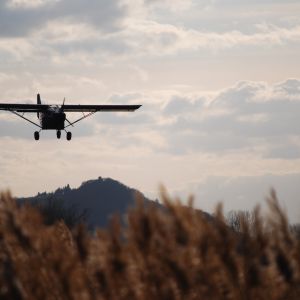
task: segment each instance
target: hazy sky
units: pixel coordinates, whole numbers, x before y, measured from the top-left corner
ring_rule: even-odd
[[[16,196],[32,195],[45,190],[50,191],[67,184],[77,187],[82,181],[100,176],[111,177],[140,190],[150,197],[156,197],[159,183],[163,183],[172,194],[183,195],[196,194],[196,206],[211,211],[217,201],[224,201],[226,209],[249,209],[257,203],[262,203],[271,186],[275,187],[292,220],[300,223],[300,0],[130,0],[0,0],[0,102],[34,102],[38,91],[46,103],[59,104],[65,96],[68,104],[86,103],[97,104],[111,103],[144,105],[138,112],[126,114],[100,113],[73,128],[73,141],[56,140],[55,132],[42,132],[40,142],[33,141],[35,127],[6,112],[0,112],[0,189],[10,188]],[[71,120],[77,117],[69,114]]]

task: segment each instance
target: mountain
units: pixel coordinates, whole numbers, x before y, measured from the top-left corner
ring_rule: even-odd
[[[86,212],[86,221],[89,228],[93,229],[97,227],[104,227],[108,225],[111,216],[118,213],[122,216],[125,216],[128,208],[134,206],[137,194],[141,198],[142,198],[146,206],[152,204],[159,205],[157,201],[152,201],[148,199],[140,192],[134,189],[130,188],[115,180],[108,178],[100,178],[83,182],[79,188],[71,189],[69,185],[63,188],[58,189],[52,193],[39,193],[37,196],[28,198],[21,198],[17,200],[21,203],[25,202],[30,203],[44,203],[50,199],[54,199],[58,201],[62,201],[65,207],[75,209],[79,212]]]

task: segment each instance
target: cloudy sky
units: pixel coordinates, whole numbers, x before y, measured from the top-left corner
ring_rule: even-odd
[[[56,140],[54,132],[42,132],[40,142],[33,141],[34,127],[6,112],[0,112],[0,189],[10,188],[15,196],[28,196],[43,191],[50,191],[67,184],[77,187],[82,181],[99,177],[111,177],[140,190],[150,197],[157,197],[159,184],[163,183],[173,195],[187,196],[191,193],[196,195],[195,205],[210,212],[218,201],[223,201],[226,209],[250,209],[257,203],[263,203],[271,186],[276,189],[292,220],[300,222],[300,2],[296,0],[114,0],[0,0],[0,102],[35,103],[36,92],[40,92],[45,103],[59,104],[65,96],[67,103],[116,104],[143,104],[142,108],[134,113],[113,114],[109,113],[98,114],[73,128],[73,141]],[[69,119],[73,120],[77,117],[70,114]]]

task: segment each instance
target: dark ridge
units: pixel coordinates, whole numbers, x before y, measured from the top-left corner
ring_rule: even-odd
[[[92,229],[99,227],[105,227],[107,226],[112,215],[118,213],[124,220],[127,210],[135,205],[136,197],[143,199],[145,205],[154,204],[160,206],[159,202],[147,199],[142,193],[119,182],[110,178],[100,178],[83,182],[79,188],[71,189],[69,185],[62,188],[58,188],[55,192],[49,193],[38,193],[36,196],[27,198],[19,198],[18,203],[42,204],[51,199],[58,201],[62,201],[66,208],[74,208],[79,212],[86,211],[86,222],[88,227]]]
[[[112,216],[116,214],[119,214],[123,223],[126,224],[126,218],[127,210],[135,205],[137,197],[143,201],[145,206],[154,205],[165,211],[165,207],[158,202],[158,200],[154,201],[146,198],[140,191],[129,187],[117,181],[110,178],[105,178],[99,177],[98,179],[85,181],[77,188],[71,189],[69,185],[62,188],[58,188],[56,191],[49,193],[38,193],[35,197],[22,198],[16,199],[20,204],[27,203],[39,206],[42,205],[46,205],[51,201],[58,201],[63,207],[69,211],[71,215],[79,215],[84,214],[84,221],[89,229],[93,230],[98,227],[107,227]],[[207,213],[200,210],[196,210],[197,212],[202,214],[209,220],[213,220],[213,217]]]

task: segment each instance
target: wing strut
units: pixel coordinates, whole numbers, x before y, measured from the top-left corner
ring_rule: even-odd
[[[32,121],[27,118],[26,118],[22,115],[12,110],[9,110],[10,112],[29,122],[36,126],[40,128],[43,128],[41,126],[36,123]]]
[[[86,115],[85,115],[82,117],[71,123],[68,121],[69,123],[69,125],[65,126],[64,129],[70,126],[72,126],[76,123],[92,115],[96,113],[96,111],[93,111],[91,112]]]

